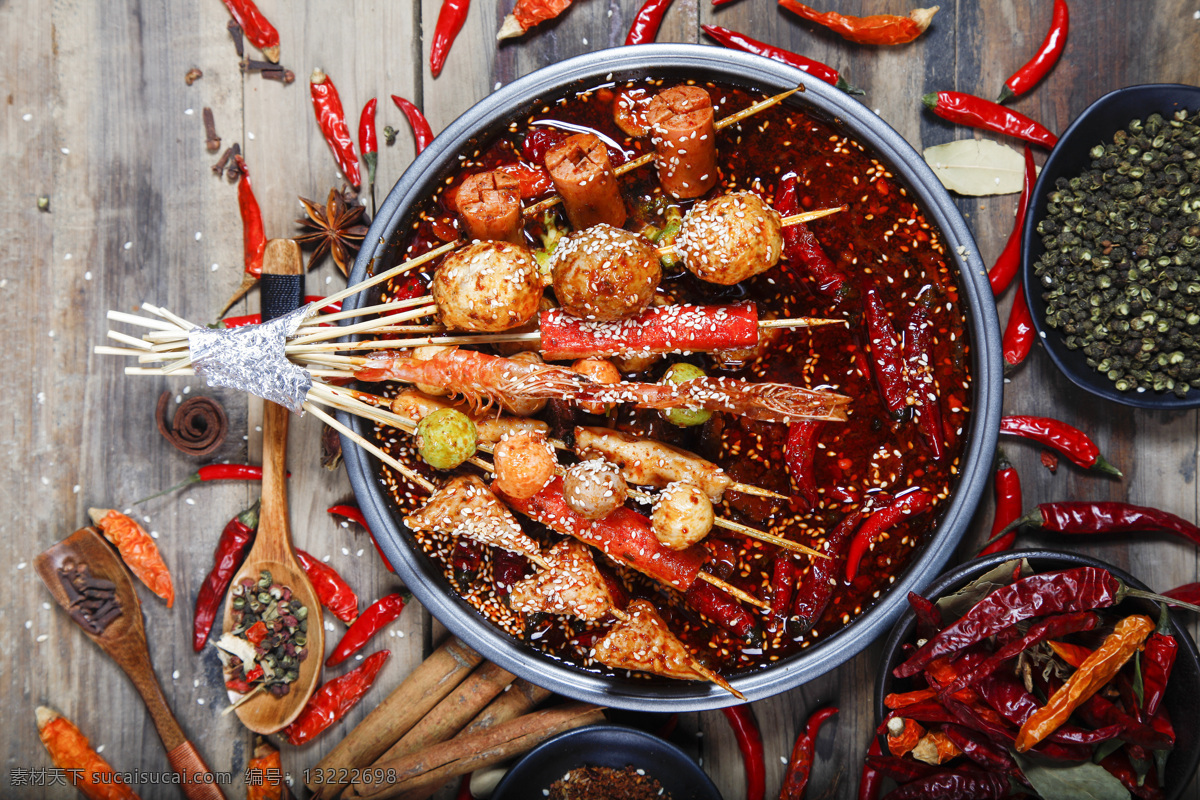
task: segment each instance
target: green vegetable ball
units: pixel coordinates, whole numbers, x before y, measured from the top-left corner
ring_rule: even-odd
[[[416,428],[415,442],[419,453],[426,462],[437,469],[453,469],[475,454],[477,438],[476,426],[468,416],[456,409],[444,408],[433,412],[421,419]]]
[[[708,421],[712,416],[712,412],[707,410],[692,410],[680,408],[665,409],[660,412],[668,422],[681,427],[687,427],[701,425]],[[693,379],[706,376],[704,371],[689,363],[681,362],[672,365],[663,376],[662,383],[680,384]]]

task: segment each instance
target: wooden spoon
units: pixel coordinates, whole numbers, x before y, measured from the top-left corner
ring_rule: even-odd
[[[307,656],[300,664],[298,678],[290,684],[290,691],[280,699],[261,691],[240,703],[235,710],[242,723],[252,731],[265,735],[275,733],[293,721],[303,709],[319,682],[324,653],[324,625],[321,605],[296,555],[291,541],[286,484],[286,450],[290,411],[277,404],[265,401],[263,416],[263,476],[260,521],[254,544],[232,586],[248,578],[257,582],[261,571],[269,571],[274,582],[290,588],[293,596],[307,607]],[[302,292],[286,290],[287,283],[299,288],[303,273],[299,245],[291,240],[278,239],[269,241],[264,254],[262,285],[264,322],[298,306]],[[222,630],[232,632],[235,628],[232,606],[227,597]]]
[[[87,636],[109,655],[126,674],[145,703],[174,771],[184,777],[180,787],[189,800],[224,800],[225,796],[213,782],[193,777],[212,772],[184,732],[168,706],[150,661],[140,604],[129,572],[95,528],[87,526],[35,557],[35,568],[58,604],[70,612],[71,602],[58,573],[65,563],[86,564],[90,575],[115,584],[115,594],[121,613],[97,634],[80,625]]]

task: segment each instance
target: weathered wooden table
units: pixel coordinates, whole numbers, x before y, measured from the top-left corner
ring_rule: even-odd
[[[494,34],[512,3],[476,0],[439,79],[428,72],[429,42],[441,0],[260,1],[260,7],[281,31],[282,62],[297,74],[293,86],[240,73],[220,1],[8,0],[0,3],[4,176],[0,297],[8,307],[9,354],[0,364],[0,437],[7,460],[0,486],[0,656],[0,704],[8,714],[0,738],[8,797],[72,796],[72,789],[33,786],[49,761],[36,736],[34,707],[47,702],[76,721],[117,768],[166,772],[166,757],[128,680],[54,607],[30,566],[35,554],[85,523],[88,506],[128,507],[133,500],[180,480],[208,460],[259,460],[258,401],[204,387],[199,379],[126,378],[121,360],[90,353],[104,338],[106,311],[154,301],[195,320],[208,320],[241,277],[241,236],[234,186],[211,173],[200,111],[211,106],[224,145],[239,142],[250,165],[269,237],[294,235],[299,195],[320,200],[342,180],[314,122],[305,80],[315,66],[334,76],[353,126],[366,99],[379,97],[378,125],[401,129],[395,146],[380,147],[380,199],[413,158],[412,137],[387,95],[398,93],[422,105],[436,132],[499,85],[562,58],[622,43],[638,4],[631,0],[580,0],[559,19],[500,47]],[[714,11],[705,0],[675,0],[658,41],[703,41],[700,24],[718,23],[837,66],[868,93],[862,99],[918,148],[976,134],[942,122],[920,107],[921,94],[947,88],[993,96],[1004,79],[1040,45],[1050,14],[1050,0],[956,0],[943,6],[929,31],[914,44],[892,48],[858,47],[794,18],[767,0],[748,0]],[[1040,464],[1038,449],[1018,442],[1005,447],[1024,479],[1026,504],[1064,498],[1129,500],[1197,518],[1197,414],[1149,413],[1106,404],[1076,390],[1036,351],[1007,385],[1005,411],[1059,416],[1090,432],[1126,476],[1121,482],[1063,466],[1053,475]],[[191,609],[221,527],[256,498],[254,485],[200,485],[138,507],[135,513],[157,536],[178,588],[173,610],[142,592],[153,661],[172,707],[213,768],[237,775],[228,796],[240,796],[251,736],[227,715],[216,653],[191,651]],[[1149,82],[1200,83],[1200,13],[1195,2],[1158,0],[1147,3],[1072,2],[1072,28],[1061,64],[1034,92],[1012,104],[1060,131],[1095,98],[1116,87]],[[778,789],[796,729],[810,710],[832,701],[842,710],[820,740],[811,796],[852,797],[872,723],[872,685],[880,651],[877,644],[826,677],[753,707],[765,737],[768,792]],[[291,519],[297,544],[338,567],[367,602],[396,587],[363,534],[340,526],[324,509],[351,496],[345,476],[319,466],[318,424],[308,417],[291,426]],[[415,604],[377,642],[394,653],[375,688],[343,723],[303,749],[285,748],[285,765],[294,774],[314,763],[421,660],[442,632]],[[230,415],[231,433],[222,449],[205,461],[183,457],[160,437],[153,422],[155,403],[163,392],[218,395]],[[1126,568],[1159,590],[1200,578],[1195,548],[1153,535],[1142,541],[1073,542],[1070,546]],[[741,759],[721,714],[705,713],[684,718],[704,767],[730,800],[744,796]],[[958,200],[987,262],[997,256],[1010,230],[1016,196]],[[846,13],[908,12],[910,3],[830,0],[822,4]],[[329,261],[308,275],[309,294],[324,294],[345,282]],[[991,498],[983,503],[960,557],[976,549],[990,523]],[[174,790],[145,785],[143,797],[174,797]],[[189,87],[183,76],[195,66],[205,75]],[[253,294],[232,313],[258,309]],[[1012,292],[999,302],[1005,321]]]

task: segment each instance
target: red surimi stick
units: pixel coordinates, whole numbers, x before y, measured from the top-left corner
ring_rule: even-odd
[[[657,581],[668,584],[681,591],[686,591],[700,573],[705,551],[697,545],[684,550],[673,550],[660,543],[654,535],[648,517],[622,506],[600,520],[590,520],[578,514],[567,505],[563,496],[563,479],[557,477],[534,497],[522,500],[501,494],[502,499],[513,509],[554,530],[571,536],[602,551],[612,559],[633,568]]]
[[[716,306],[678,305],[649,308],[636,317],[616,322],[587,321],[569,315],[560,309],[541,312],[539,324],[543,357],[546,361],[677,352],[707,352],[715,350],[753,347],[758,341],[758,317],[755,303]]]

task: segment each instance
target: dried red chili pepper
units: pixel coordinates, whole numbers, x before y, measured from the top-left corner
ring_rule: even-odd
[[[1164,596],[1192,604],[1200,604],[1200,583],[1189,583],[1174,588],[1167,591],[1163,592]]]
[[[788,435],[784,448],[784,454],[789,474],[797,490],[798,494],[810,508],[815,508],[818,500],[814,463],[821,423],[814,421],[802,421],[789,424]]]
[[[310,77],[310,92],[314,110],[318,124],[341,170],[351,185],[357,187],[362,183],[358,160],[339,94],[332,80],[320,68],[315,68]]]
[[[195,652],[200,652],[205,645],[216,617],[220,611],[225,594],[254,540],[258,522],[258,505],[257,501],[253,506],[229,521],[223,530],[215,550],[213,568],[205,579],[197,595],[193,625],[193,647]]]
[[[573,0],[517,0],[511,13],[505,17],[496,38],[501,40],[522,35],[534,26],[557,16],[570,6]]]
[[[624,43],[626,46],[653,43],[657,34],[663,18],[672,0],[646,0],[635,16]]]
[[[925,734],[925,729],[915,720],[898,716],[890,716],[886,724],[887,735],[886,739],[888,750],[894,757],[902,757],[911,752]]]
[[[934,602],[913,592],[909,592],[907,599],[914,613],[916,624],[916,631],[918,638],[927,639],[933,636],[944,627],[941,611]]]
[[[988,740],[962,725],[954,724],[946,724],[940,729],[964,755],[984,768],[993,772],[1005,774],[1014,774],[1018,767],[1008,753],[997,747]]]
[[[1002,344],[1003,355],[1007,364],[1014,367],[1020,364],[1030,352],[1036,336],[1032,315],[1025,296],[1024,284],[1018,286],[1004,334]]]
[[[939,767],[911,759],[888,756],[878,756],[869,754],[865,760],[866,766],[902,784],[929,777],[942,771]]]
[[[846,563],[846,581],[854,581],[862,558],[879,537],[906,518],[923,512],[931,506],[935,496],[922,490],[915,490],[896,497],[891,503],[874,511],[858,530],[849,548]]]
[[[1167,607],[1163,604],[1155,632],[1148,638],[1141,655],[1141,664],[1143,689],[1142,704],[1137,710],[1139,719],[1144,722],[1156,715],[1162,702],[1178,651],[1178,643],[1171,632],[1172,628]]]
[[[1034,510],[1016,520],[1001,531],[1001,535],[1022,526],[1038,527],[1053,532],[1069,534],[1101,534],[1158,531],[1174,533],[1200,546],[1200,527],[1170,513],[1157,509],[1116,502],[1061,501],[1037,505]]]
[[[439,13],[430,48],[430,66],[432,75],[435,79],[440,75],[452,44],[464,25],[469,10],[470,0],[443,0]]]
[[[884,706],[890,710],[901,710],[914,704],[929,701],[935,699],[938,693],[936,689],[927,688],[901,693],[890,693],[884,699]]]
[[[39,706],[36,711],[38,734],[56,768],[69,774],[73,786],[88,800],[139,800],[139,796],[125,783],[123,779],[96,750],[91,747],[88,740],[72,722],[46,706]]]
[[[367,533],[386,568],[391,572],[396,572],[376,539],[360,509],[349,505],[336,505],[327,509],[327,513],[344,517],[359,524]]]
[[[840,294],[846,282],[846,277],[824,251],[805,223],[785,227],[783,231],[783,251],[789,264],[795,269],[805,269],[819,293],[829,296]],[[797,175],[793,172],[788,172],[782,177],[776,190],[774,207],[777,212],[785,216],[798,213],[800,209],[797,193]]]
[[[530,571],[530,565],[526,558],[518,554],[499,548],[493,547],[491,551],[492,571],[493,584],[498,595],[507,600],[508,593],[514,584],[528,575]]]
[[[223,0],[235,20],[253,46],[259,49],[270,62],[279,63],[279,33],[260,11],[252,0]]]
[[[497,166],[494,171],[504,172],[517,178],[522,199],[532,199],[548,194],[553,191],[554,185],[549,173],[545,168],[518,163]]]
[[[390,652],[384,649],[369,656],[354,670],[327,682],[314,693],[296,720],[280,732],[293,745],[301,745],[309,741],[339,720],[365,695],[377,677]]]
[[[1015,740],[1015,734],[998,718],[992,718],[983,713],[991,710],[982,707],[970,706],[954,699],[946,701],[946,707],[956,719],[950,721],[963,725],[969,729],[979,731],[995,742],[1005,747],[1011,747]],[[1090,746],[1074,744],[1062,744],[1047,740],[1034,749],[1039,754],[1051,758],[1066,761],[1084,761],[1090,758],[1092,750]]]
[[[195,483],[225,480],[239,480],[262,481],[262,468],[254,465],[230,464],[223,463],[207,465],[201,468],[183,481],[169,488],[137,501],[134,505],[138,505],[154,498],[167,494]]]
[[[858,789],[857,800],[878,800],[881,791],[883,774],[876,766],[875,759],[882,757],[882,750],[877,737],[872,737],[868,750],[868,755],[864,762]]]
[[[405,115],[414,135],[416,153],[419,154],[435,139],[428,121],[421,111],[410,101],[398,95],[390,95],[395,104]]]
[[[98,527],[106,539],[116,547],[122,559],[133,574],[155,594],[166,601],[168,609],[172,607],[174,600],[174,588],[170,573],[153,538],[133,519],[112,509],[89,508],[88,513],[94,525]]]
[[[1077,465],[1086,469],[1092,469],[1121,477],[1122,473],[1102,456],[1097,445],[1084,433],[1073,426],[1055,419],[1025,415],[1009,415],[1001,418],[1000,434],[1015,435],[1030,439],[1060,452]]]
[[[451,555],[451,560],[455,581],[462,587],[466,587],[475,580],[483,563],[483,545],[477,541],[466,537],[457,537]]]
[[[999,96],[998,102],[1002,103],[1012,97],[1024,94],[1041,80],[1053,67],[1058,60],[1065,46],[1069,24],[1069,10],[1065,0],[1055,0],[1050,27],[1040,47],[1031,59],[1006,80]]]
[[[1048,641],[1048,646],[1069,666],[1076,668],[1092,653],[1091,649],[1074,643],[1054,641]]]
[[[1175,739],[1169,732],[1156,730],[1153,726],[1139,722],[1136,718],[1099,694],[1094,694],[1078,708],[1079,718],[1088,725],[1101,726],[1103,730],[1115,730],[1114,736],[1118,736],[1129,744],[1152,750],[1173,748]]]
[[[551,150],[560,145],[568,138],[568,134],[558,130],[543,128],[533,128],[523,137],[521,145],[521,156],[525,161],[535,164],[544,164],[546,154]]]
[[[835,587],[834,582],[842,561],[844,548],[863,519],[864,508],[854,508],[826,535],[824,551],[830,558],[814,558],[796,590],[792,613],[804,631],[816,624],[827,608]]]
[[[918,302],[913,308],[906,323],[903,345],[903,353],[908,381],[915,399],[918,428],[935,461],[940,461],[945,455],[943,418],[933,368],[935,358],[932,339],[934,327],[930,321],[926,302]]]
[[[378,157],[378,150],[376,128],[376,120],[377,98],[371,98],[365,105],[360,115],[358,136],[363,160],[367,164],[368,181],[372,188],[375,181]]]
[[[721,708],[733,732],[742,756],[746,782],[745,800],[763,800],[765,793],[765,766],[763,746],[758,725],[748,704]]]
[[[923,95],[922,102],[937,115],[951,122],[988,130],[1022,139],[1052,149],[1058,141],[1057,136],[1040,123],[1003,106],[973,95],[960,92],[943,91]]]
[[[944,770],[927,778],[919,779],[900,787],[886,796],[886,800],[930,800],[930,798],[960,798],[974,800],[998,800],[1006,796],[1009,790],[1009,781],[1000,775],[972,770]]]
[[[257,737],[253,756],[247,764],[245,772],[246,800],[293,800],[293,796],[286,783],[279,750],[263,737]]]
[[[1016,469],[1008,461],[1003,452],[998,452],[997,461],[997,468],[994,479],[995,513],[991,534],[993,541],[980,552],[981,556],[1009,550],[1015,541],[1016,535],[1015,530],[996,539],[998,534],[1019,517],[1023,511],[1023,501],[1020,480]]]
[[[809,718],[804,729],[796,739],[780,793],[780,800],[801,800],[804,796],[815,754],[815,742],[822,724],[832,716],[838,713],[838,707],[828,707],[814,712]]]
[[[755,619],[729,594],[703,581],[694,581],[688,588],[684,596],[687,605],[710,619],[722,628],[745,641],[757,641],[760,635],[759,627]]]
[[[788,616],[791,610],[797,580],[799,576],[799,570],[794,561],[788,554],[781,552],[773,558],[771,585],[772,592],[771,599],[771,607],[772,615],[778,619]]]
[[[354,591],[335,569],[302,550],[297,549],[296,554],[321,604],[347,625],[352,624],[358,615],[358,598]]]
[[[796,53],[754,39],[742,33],[714,25],[702,25],[704,32],[725,48],[756,54],[792,66],[851,95],[864,94],[863,91],[850,85],[838,71],[822,63],[805,57]],[[714,0],[714,5],[719,4]]]
[[[906,17],[891,15],[875,15],[863,17],[847,16],[831,12],[822,13],[795,0],[779,0],[779,5],[809,21],[822,25],[852,42],[871,45],[896,45],[913,41],[927,29],[938,7],[915,9]]]
[[[1004,248],[988,274],[989,280],[994,296],[999,296],[1013,280],[1019,268],[1021,256],[1021,242],[1028,205],[1036,178],[1036,168],[1030,148],[1027,143],[1024,147],[1025,167],[1022,192],[1020,196],[1012,230]]]
[[[977,684],[974,689],[981,699],[1007,722],[1018,727],[1042,705],[1010,672],[993,675]],[[1069,746],[1092,745],[1115,738],[1122,732],[1122,725],[1112,724],[1092,731],[1072,725],[1064,725],[1048,738],[1047,742]]]
[[[865,320],[876,381],[885,406],[894,418],[903,418],[908,411],[908,388],[901,351],[901,345],[876,286],[871,284],[864,293]]]
[[[325,663],[327,667],[337,666],[364,646],[381,629],[399,617],[411,595],[404,593],[393,593],[378,600],[364,611],[349,627]]]

